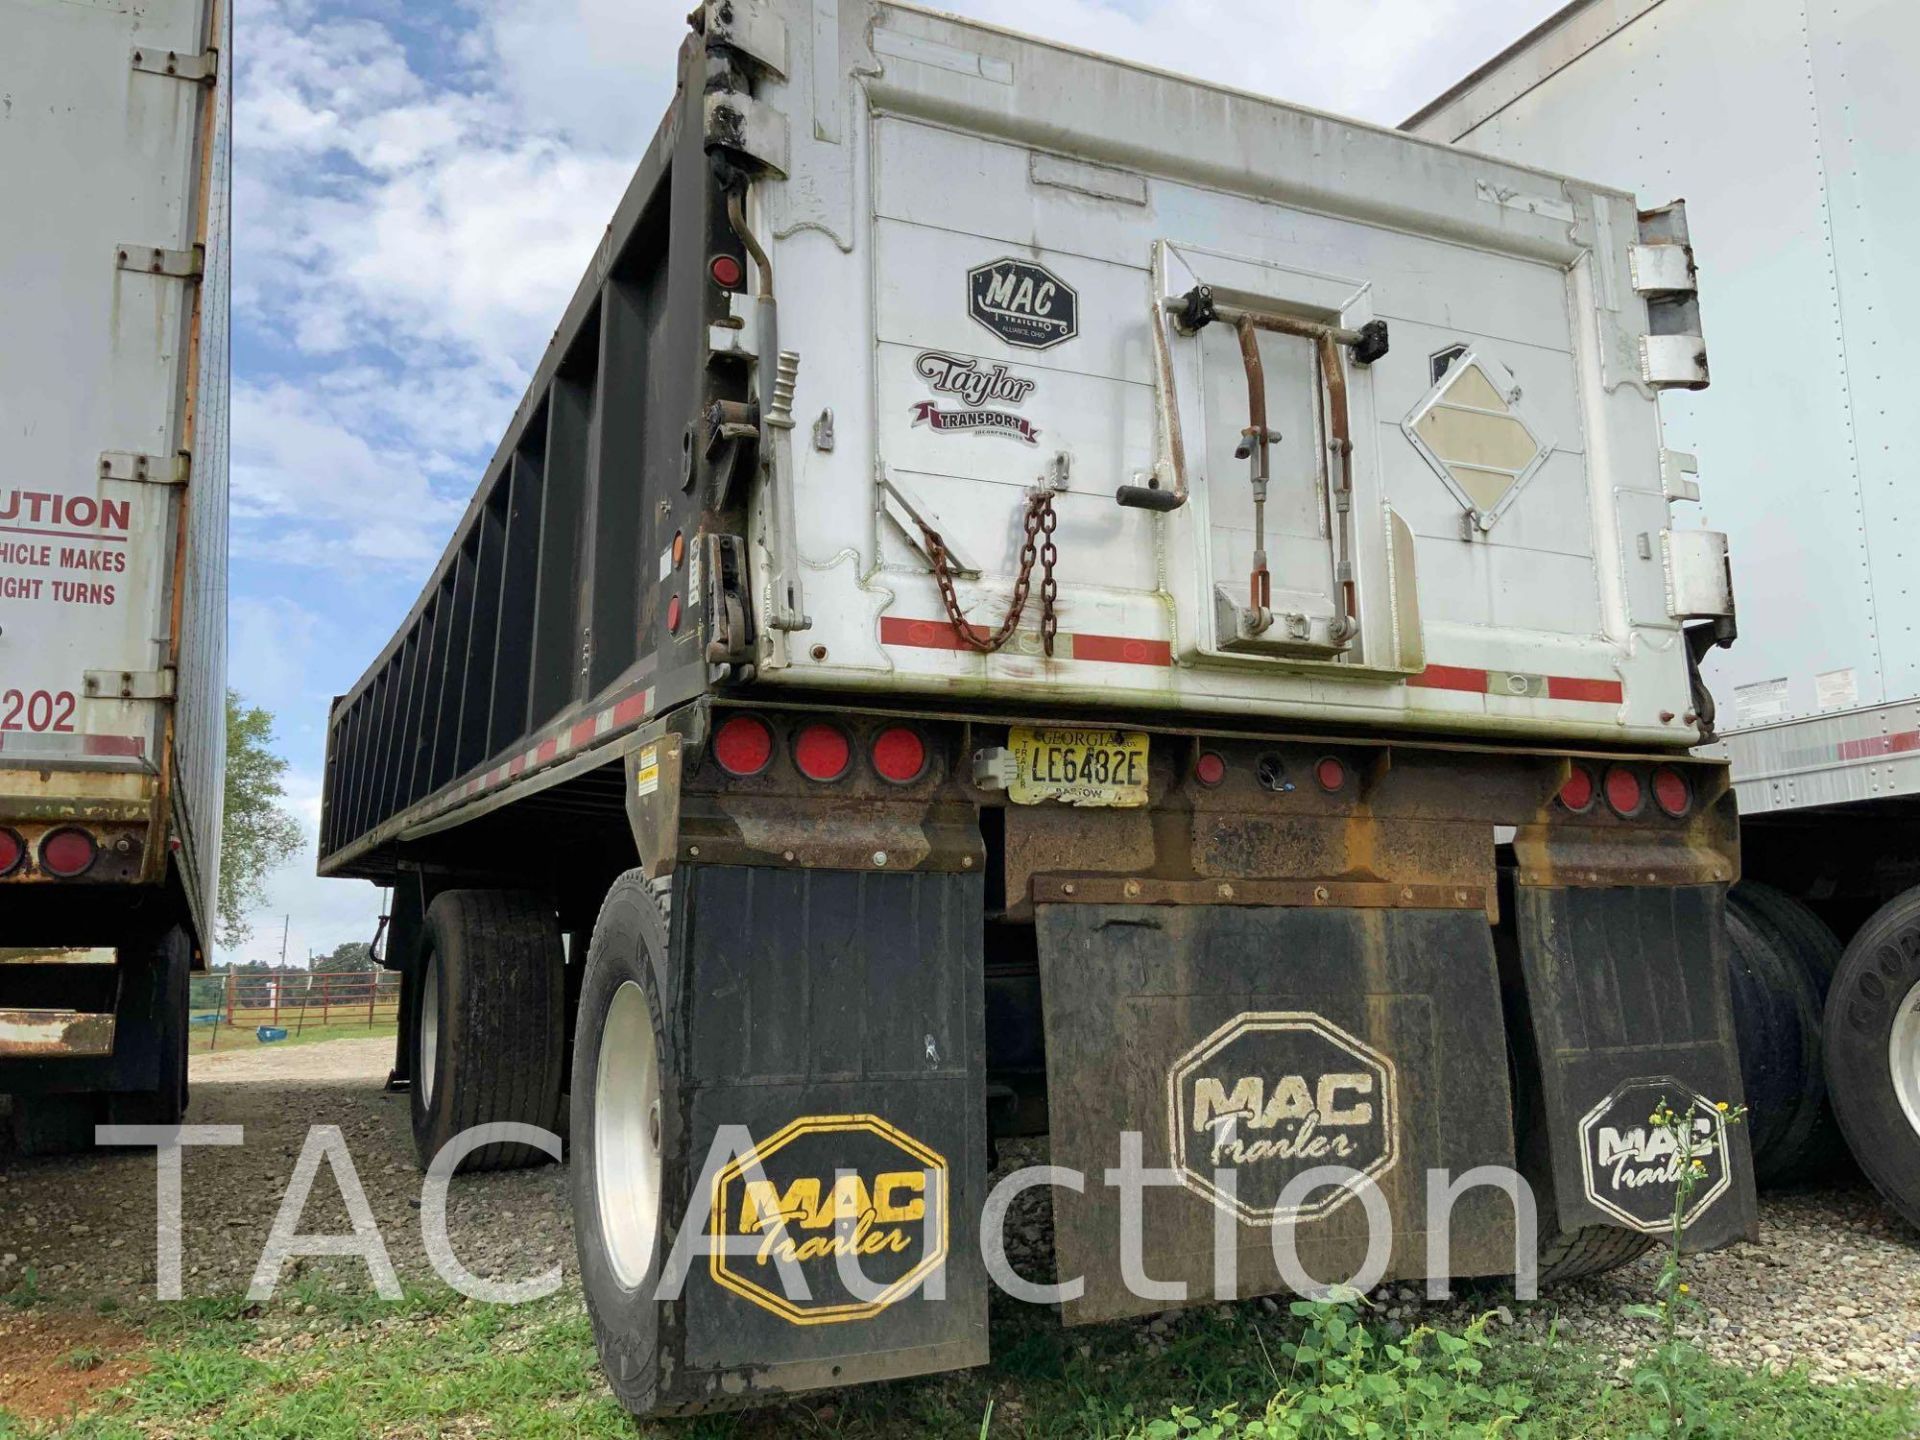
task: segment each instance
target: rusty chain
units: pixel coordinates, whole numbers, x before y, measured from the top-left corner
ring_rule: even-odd
[[[1042,489],[1029,495],[1024,523],[1025,540],[1007,614],[994,634],[984,638],[962,613],[955,589],[951,557],[940,534],[923,521],[918,522],[949,619],[962,645],[981,654],[1000,650],[1014,634],[1025,609],[1036,559],[1042,568],[1040,631],[1045,654],[1052,658],[1058,631],[1056,566],[1058,555],[1053,537],[1057,524],[1052,490]]]

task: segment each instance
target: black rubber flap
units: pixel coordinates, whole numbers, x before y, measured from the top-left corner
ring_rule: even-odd
[[[708,1237],[685,1291],[684,1350],[683,1394],[808,1388],[974,1365],[987,1360],[987,1290],[977,1233],[985,1183],[981,879],[969,875],[805,872],[753,867],[695,866],[676,889],[675,961],[687,983],[679,990],[693,1176],[708,1176],[688,1214],[707,1215]],[[744,1126],[754,1142],[751,1156],[716,1170],[712,1145],[722,1126]]]
[[[1757,1208],[1745,1128],[1725,1122],[1716,1106],[1740,1104],[1742,1088],[1729,994],[1723,887],[1557,888],[1522,886],[1514,890],[1527,1015],[1538,1056],[1553,1196],[1562,1230],[1599,1222],[1661,1235],[1670,1228],[1680,1163],[1670,1136],[1649,1122],[1662,1101],[1677,1113],[1696,1107],[1697,1156],[1706,1169],[1688,1206],[1686,1236],[1690,1248],[1708,1249],[1754,1235]]]
[[[1481,911],[1039,905],[1037,917],[1047,1036],[1052,1164],[1084,1173],[1084,1192],[1054,1191],[1055,1240],[1061,1278],[1084,1276],[1084,1294],[1062,1306],[1067,1323],[1087,1323],[1229,1294],[1252,1295],[1288,1289],[1274,1251],[1277,1231],[1289,1232],[1304,1274],[1322,1283],[1348,1280],[1360,1269],[1368,1248],[1368,1211],[1353,1188],[1286,1195],[1288,1183],[1313,1167],[1338,1165],[1372,1178],[1391,1218],[1389,1279],[1426,1273],[1428,1170],[1513,1164],[1512,1121],[1500,997],[1489,924]],[[1453,1274],[1509,1273],[1514,1267],[1512,1201],[1497,1189],[1464,1190],[1451,1214]],[[1184,1297],[1129,1283],[1123,1194],[1106,1173],[1121,1166],[1125,1131],[1138,1134],[1145,1169],[1166,1173],[1142,1191],[1134,1250],[1149,1281],[1183,1283]]]

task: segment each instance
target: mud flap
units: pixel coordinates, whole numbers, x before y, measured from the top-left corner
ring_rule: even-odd
[[[1345,1281],[1360,1270],[1369,1245],[1369,1212],[1353,1189],[1290,1193],[1288,1183],[1314,1167],[1339,1164],[1375,1181],[1392,1221],[1387,1279],[1425,1275],[1428,1262],[1428,1170],[1513,1164],[1511,1106],[1500,997],[1489,925],[1482,909],[1442,910],[1041,904],[1036,909],[1046,1024],[1052,1163],[1084,1174],[1082,1193],[1054,1191],[1055,1242],[1061,1280],[1084,1276],[1084,1292],[1062,1307],[1067,1323],[1088,1323],[1215,1296],[1254,1295],[1287,1289],[1274,1249],[1285,1231],[1304,1271],[1320,1282]],[[1451,1212],[1451,1274],[1510,1273],[1514,1268],[1513,1202],[1498,1189],[1465,1189]],[[1148,1279],[1184,1285],[1184,1294],[1136,1292],[1123,1251],[1124,1192],[1115,1185],[1126,1131],[1138,1133],[1145,1169],[1166,1172],[1144,1189],[1132,1242]]]
[[[671,948],[687,1134],[683,1224],[702,1227],[679,1316],[681,1353],[667,1388],[691,1401],[873,1380],[978,1365],[987,1360],[987,1287],[977,1234],[986,1173],[981,879],[975,874],[877,874],[692,865],[676,876]],[[752,1147],[740,1156],[721,1127],[743,1127]],[[833,1242],[858,1251],[843,1270]]]
[[[1715,1106],[1740,1104],[1742,1089],[1729,992],[1723,886],[1552,888],[1520,885],[1513,890],[1526,1023],[1536,1050],[1552,1199],[1562,1231],[1599,1223],[1659,1234],[1670,1226],[1678,1163],[1649,1117],[1663,1099],[1676,1113],[1697,1105],[1696,1138],[1707,1170],[1689,1207],[1686,1235],[1691,1248],[1710,1249],[1757,1234],[1751,1157],[1744,1127],[1726,1125]]]

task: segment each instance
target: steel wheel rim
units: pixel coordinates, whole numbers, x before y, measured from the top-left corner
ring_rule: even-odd
[[[421,1040],[420,1050],[422,1074],[417,1079],[421,1089],[423,1107],[431,1107],[436,1067],[439,1025],[439,1002],[437,982],[437,955],[429,955],[422,977],[420,1028]]]
[[[1911,1128],[1920,1135],[1920,981],[1909,990],[1896,1012],[1889,1040],[1890,1073],[1896,1097]]]
[[[626,981],[617,989],[606,1010],[600,1036],[594,1098],[594,1167],[602,1240],[614,1274],[624,1289],[638,1288],[650,1269],[657,1235],[661,1190],[661,1110],[655,1034],[645,994],[638,982]]]

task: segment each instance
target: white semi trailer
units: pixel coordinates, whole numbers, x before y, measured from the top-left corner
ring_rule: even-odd
[[[40,1150],[89,1143],[96,1121],[172,1123],[185,1105],[187,980],[211,939],[221,816],[226,624],[228,18],[223,0],[147,0],[126,6],[0,0],[6,69],[0,132],[0,650],[0,1086],[16,1143]]]
[[[1920,9],[1865,0],[1578,0],[1406,122],[1411,132],[1524,164],[1602,178],[1656,202],[1684,195],[1714,344],[1711,394],[1664,397],[1666,445],[1682,453],[1674,483],[1702,491],[1689,522],[1727,534],[1740,595],[1739,642],[1706,661],[1739,801],[1745,876],[1800,899],[1849,942],[1825,1001],[1825,1064],[1837,1117],[1859,1163],[1898,1209],[1920,1224],[1920,752],[1920,412],[1911,393],[1920,379],[1920,90]],[[1807,955],[1826,949],[1817,931],[1799,929]]]

